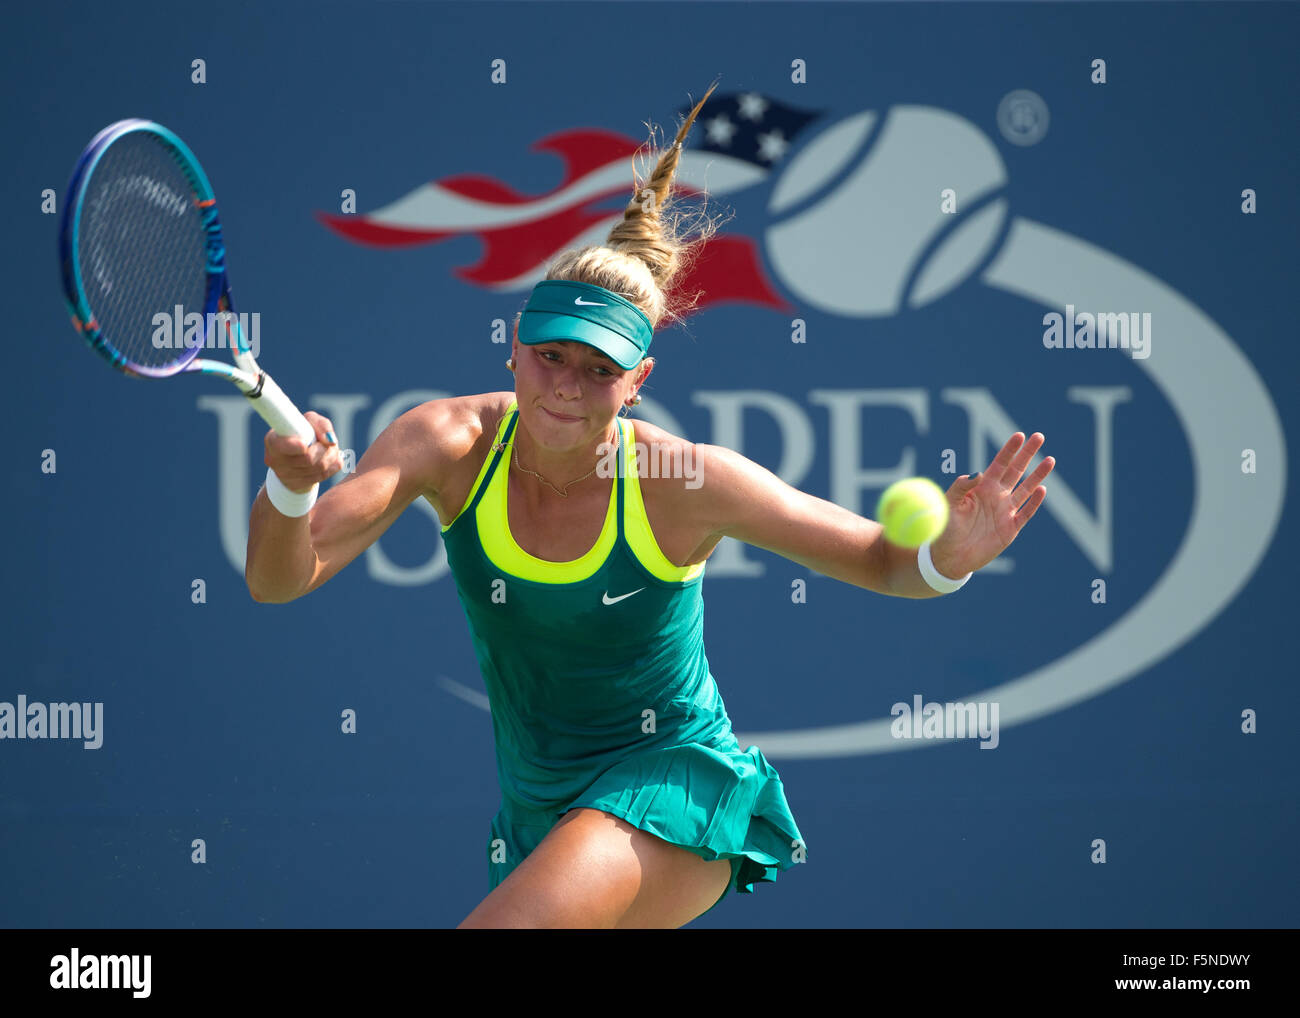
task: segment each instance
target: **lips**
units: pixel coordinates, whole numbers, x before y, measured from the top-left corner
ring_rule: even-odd
[[[553,417],[559,420],[572,422],[581,420],[581,418],[568,415],[564,415],[550,411],[548,408],[542,407],[543,410]]]

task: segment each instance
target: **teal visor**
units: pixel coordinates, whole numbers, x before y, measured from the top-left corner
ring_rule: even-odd
[[[547,280],[537,283],[522,314],[518,332],[519,341],[526,345],[565,341],[584,342],[603,352],[624,369],[634,368],[648,351],[654,333],[649,320],[640,309],[620,295],[598,286],[570,281]]]

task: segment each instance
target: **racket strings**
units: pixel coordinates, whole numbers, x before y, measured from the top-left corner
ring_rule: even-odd
[[[204,342],[208,325],[208,233],[195,189],[169,146],[147,131],[125,135],[106,148],[93,172],[83,200],[76,255],[86,297],[106,343],[132,364],[154,368],[190,361]]]

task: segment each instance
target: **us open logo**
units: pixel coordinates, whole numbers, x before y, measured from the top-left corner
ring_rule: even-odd
[[[738,285],[751,287],[756,303],[805,309],[856,321],[887,319],[933,303],[974,284],[1024,301],[1026,315],[1007,326],[1042,351],[1042,316],[1071,307],[1148,312],[1162,335],[1176,338],[1142,358],[1109,359],[1118,370],[1141,371],[1165,400],[1185,438],[1191,469],[1190,523],[1170,561],[1135,606],[1086,641],[1002,684],[955,695],[959,701],[998,703],[1001,732],[1098,696],[1162,661],[1215,619],[1255,573],[1279,523],[1285,489],[1285,442],[1277,409],[1258,372],[1222,327],[1150,270],[1045,223],[1013,215],[1006,165],[989,135],[962,116],[932,106],[899,105],[883,113],[864,110],[825,125],[810,115],[799,123],[812,134],[789,151],[740,160],[720,150],[683,152],[678,180],[720,196],[771,180],[768,219],[759,242],[776,284],[738,271]],[[409,245],[420,233],[438,239],[491,226],[498,238],[507,212],[522,224],[567,200],[586,201],[602,188],[621,194],[626,178],[624,159],[588,166],[572,151],[571,173],[558,193],[501,208],[431,183],[368,216],[332,217],[335,231],[372,244]],[[1050,517],[1100,572],[1112,569],[1113,408],[1126,397],[1121,386],[1076,386],[1066,396],[1093,414],[1097,495],[1091,512],[1070,484],[1071,469],[1087,472],[1089,464],[1057,469],[1039,520]],[[713,434],[696,438],[743,451],[742,414],[759,409],[778,423],[785,461],[798,465],[780,476],[796,488],[815,457],[811,415],[778,387],[770,390],[698,389],[681,397],[709,409]],[[233,568],[242,572],[251,481],[249,410],[241,396],[202,396],[197,403],[217,418],[220,453],[220,539]],[[888,714],[843,723],[736,734],[742,745],[757,744],[772,760],[852,756],[928,746],[942,740],[893,738]],[[451,392],[414,388],[382,399],[371,414],[369,393],[312,395],[311,405],[332,417],[346,446],[366,409],[370,442],[403,410]],[[847,387],[812,391],[809,400],[830,410],[831,446],[856,449],[863,405],[913,405],[915,391]],[[1018,427],[996,392],[984,386],[949,386],[938,395],[967,412],[971,450],[995,449]],[[376,542],[365,555],[365,569],[376,582],[408,586],[433,582],[448,573],[441,543],[419,566],[398,566]],[[831,459],[828,499],[859,513],[864,473],[859,464]],[[708,562],[708,576],[752,578],[762,570],[735,541],[723,541]],[[1253,475],[1250,500],[1220,481],[1246,448],[1276,468]],[[637,413],[677,435],[686,433],[666,407],[647,397]],[[757,95],[740,98],[759,133],[780,105]],[[545,259],[496,285],[524,292],[543,277]],[[1015,130],[1046,127],[1046,105],[1035,115],[1031,105],[1016,105]],[[621,214],[614,214],[566,246],[600,242]],[[957,215],[942,213],[938,197],[947,188],[962,196]],[[456,694],[487,710],[483,694],[466,689]],[[418,500],[413,507],[439,527],[433,508]]]
[[[1184,433],[1192,457],[1194,501],[1189,529],[1171,562],[1137,605],[1086,643],[1005,684],[960,696],[961,700],[997,702],[1002,730],[1069,707],[1123,683],[1179,648],[1223,610],[1254,573],[1277,528],[1285,489],[1284,468],[1252,476],[1253,498],[1243,501],[1216,479],[1250,447],[1273,464],[1285,464],[1285,443],[1277,411],[1264,382],[1230,337],[1194,304],[1137,265],[1045,224],[1009,216],[1006,187],[1006,170],[994,145],[971,122],[941,109],[913,106],[892,109],[877,134],[875,113],[861,113],[832,126],[794,157],[784,172],[791,181],[784,191],[808,203],[801,215],[769,232],[768,242],[814,257],[773,257],[779,275],[804,301],[834,313],[876,318],[933,301],[970,278],[1053,312],[1065,306],[1142,309],[1180,342],[1167,344],[1158,356],[1132,360],[1165,396]],[[934,741],[894,739],[888,717],[823,727],[737,734],[742,745],[753,742],[774,759],[852,756],[931,745]],[[942,186],[955,187],[975,210],[949,229],[934,200]],[[1079,502],[1059,475],[1043,508],[1067,527]],[[872,237],[880,272],[862,271],[861,237]],[[853,168],[822,190],[828,166]],[[849,273],[877,284],[854,287]],[[992,435],[1014,431],[1008,417]],[[784,179],[772,199],[779,205]]]

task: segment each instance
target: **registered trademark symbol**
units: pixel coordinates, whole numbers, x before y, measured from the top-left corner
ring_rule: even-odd
[[[1050,119],[1046,103],[1040,96],[1030,90],[1014,90],[1002,98],[997,111],[997,121],[1000,132],[1007,141],[1020,146],[1037,144],[1046,134]]]

